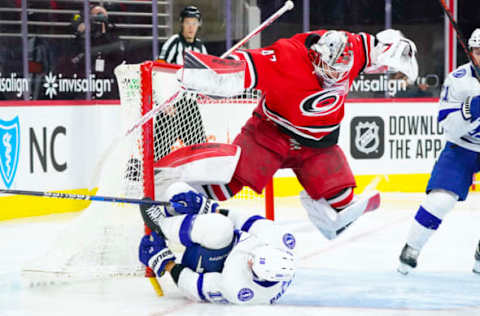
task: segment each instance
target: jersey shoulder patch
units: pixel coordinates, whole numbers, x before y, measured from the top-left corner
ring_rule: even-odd
[[[452,76],[456,78],[461,78],[465,76],[467,72],[465,68],[461,68],[452,73]]]
[[[238,300],[244,302],[251,300],[254,296],[254,291],[246,286],[238,291],[237,296]]]

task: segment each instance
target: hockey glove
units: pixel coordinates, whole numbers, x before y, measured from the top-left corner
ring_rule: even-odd
[[[187,191],[189,192],[180,193],[173,196],[170,201],[172,205],[177,213],[186,214],[204,214],[211,213],[215,212],[219,205],[215,202],[200,194],[193,191]]]
[[[141,215],[145,223],[150,229],[163,236],[163,234],[160,227],[160,223],[163,218],[178,215],[175,211],[173,207],[169,206],[164,206],[145,204],[141,204],[140,209]],[[147,198],[143,198],[146,200],[152,200]]]
[[[462,113],[464,118],[473,122],[474,121],[480,117],[480,95],[479,95],[472,97],[468,97],[465,103],[463,103],[462,108]]]
[[[145,265],[151,268],[154,272],[159,277],[163,275],[165,271],[165,266],[168,262],[176,260],[173,253],[167,246],[165,240],[161,236],[154,232],[152,232],[151,235],[145,235],[141,240],[139,248],[139,260]]]

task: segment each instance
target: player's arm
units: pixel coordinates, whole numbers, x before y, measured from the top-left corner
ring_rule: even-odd
[[[448,76],[443,85],[439,103],[439,111],[438,120],[440,124],[445,130],[448,135],[459,138],[467,134],[478,127],[480,114],[480,96],[470,96],[465,98],[462,85],[464,82],[455,76],[458,71],[459,75],[463,70],[461,69]]]

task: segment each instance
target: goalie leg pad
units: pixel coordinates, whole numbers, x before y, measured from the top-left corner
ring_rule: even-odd
[[[200,184],[207,183],[222,184],[230,182],[239,160],[241,150],[238,146],[230,144],[210,143],[204,143],[183,147],[172,152],[154,164],[155,170],[155,185],[161,184],[167,181],[183,181],[192,184]]]
[[[327,239],[331,240],[335,238],[347,228],[351,224],[363,214],[367,212],[372,211],[378,208],[380,204],[380,196],[378,192],[371,193],[358,199],[347,207],[339,212],[332,208],[325,199],[313,200],[304,190],[300,194],[301,203],[306,210],[309,217],[312,222]]]

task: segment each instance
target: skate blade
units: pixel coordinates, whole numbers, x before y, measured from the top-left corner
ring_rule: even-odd
[[[476,274],[480,275],[480,261],[476,261],[472,270],[472,272],[476,273]]]
[[[403,275],[406,275],[410,273],[410,272],[413,268],[410,266],[406,264],[400,263],[400,264],[397,269],[397,273],[398,272]]]

